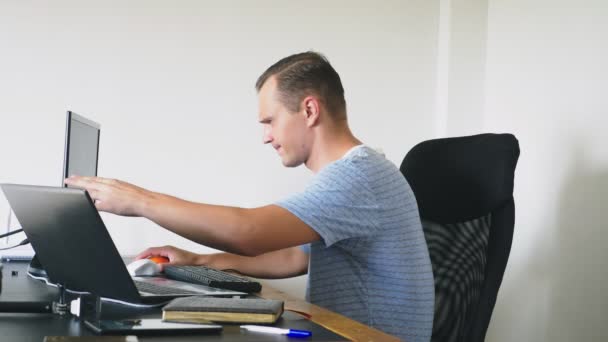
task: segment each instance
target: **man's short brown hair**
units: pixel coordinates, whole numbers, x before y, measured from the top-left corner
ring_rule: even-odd
[[[258,92],[270,77],[275,76],[277,81],[277,88],[280,95],[280,100],[290,111],[295,112],[300,111],[300,104],[304,97],[312,94],[317,96],[335,120],[346,120],[346,106],[344,96],[344,90],[339,75],[323,55],[316,52],[309,51],[303,53],[295,54],[284,58],[269,67],[258,79],[255,87]]]

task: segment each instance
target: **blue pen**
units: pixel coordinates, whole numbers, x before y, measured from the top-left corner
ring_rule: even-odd
[[[253,325],[241,325],[240,328],[250,331],[277,334],[285,335],[289,337],[299,337],[301,338],[306,337],[310,337],[312,334],[312,332],[303,330],[287,329],[278,328],[274,327],[263,326]]]

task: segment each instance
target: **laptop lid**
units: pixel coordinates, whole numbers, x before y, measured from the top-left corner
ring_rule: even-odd
[[[61,284],[71,290],[90,292],[102,296],[133,302],[141,302],[141,298],[112,239],[86,190],[78,189],[8,184],[0,184],[13,210],[47,273],[51,282]]]
[[[137,277],[138,282],[146,282],[166,288],[159,294],[138,291],[97,210],[87,192],[81,189],[10,184],[0,185],[48,275],[51,282],[61,284],[71,290],[89,292],[100,296],[131,302],[142,302],[155,303],[181,296],[203,295],[214,296],[246,296],[244,292],[212,288],[203,285],[186,283],[180,281],[156,277],[145,279]]]

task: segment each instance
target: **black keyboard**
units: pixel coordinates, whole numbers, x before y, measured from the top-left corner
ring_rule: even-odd
[[[202,266],[186,266],[166,265],[164,268],[164,273],[167,278],[188,282],[200,284],[212,287],[230,290],[250,293],[251,292],[259,292],[262,287],[260,283],[247,278],[238,276],[225,272]]]
[[[158,295],[166,295],[183,294],[187,294],[200,295],[200,292],[185,290],[180,288],[163,285],[158,285],[151,283],[134,280],[134,282],[138,291],[143,292],[150,293]]]

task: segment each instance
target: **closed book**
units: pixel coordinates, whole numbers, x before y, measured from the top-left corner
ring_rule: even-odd
[[[167,321],[180,322],[206,323],[211,322],[254,323],[274,323],[282,315],[284,308],[284,301],[276,300],[249,298],[229,298],[195,297],[184,297],[175,299],[163,307],[163,320]]]

